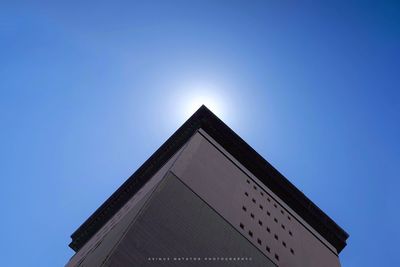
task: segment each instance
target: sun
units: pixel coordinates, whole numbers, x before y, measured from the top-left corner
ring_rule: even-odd
[[[182,80],[178,83],[173,83],[167,88],[170,88],[164,98],[160,99],[166,108],[161,115],[165,117],[168,123],[166,127],[173,127],[170,125],[180,125],[186,121],[203,105],[205,106],[220,119],[229,125],[237,126],[240,118],[236,113],[237,109],[235,104],[236,102],[235,91],[231,89],[226,83],[218,82],[197,82]]]
[[[220,100],[215,96],[205,94],[201,94],[192,97],[189,99],[184,108],[185,117],[188,117],[192,115],[200,106],[204,105],[209,109],[215,114],[218,116],[221,116],[223,112],[222,104],[221,100]]]
[[[216,115],[221,118],[225,116],[227,111],[226,104],[224,101],[228,101],[228,98],[223,96],[220,89],[215,86],[209,85],[198,85],[196,86],[188,87],[182,94],[180,98],[180,102],[182,107],[181,110],[182,114],[186,119],[190,117],[197,109],[204,105],[209,109]]]

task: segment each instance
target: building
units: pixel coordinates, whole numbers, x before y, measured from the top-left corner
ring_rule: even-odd
[[[218,118],[203,105],[114,193],[72,234],[70,246],[76,253],[66,266],[266,266],[329,267],[340,266],[339,254],[346,245],[347,233],[342,229],[281,174]]]

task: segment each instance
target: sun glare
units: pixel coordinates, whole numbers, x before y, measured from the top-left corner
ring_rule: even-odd
[[[208,86],[202,85],[204,86],[197,86],[189,87],[182,91],[183,93],[180,94],[180,102],[182,107],[181,112],[185,119],[189,118],[201,105],[205,105],[209,109],[216,115],[221,118],[225,116],[227,107],[225,101],[229,101],[227,97],[222,95],[220,89],[214,86],[206,85]]]
[[[204,105],[214,113],[218,116],[222,116],[222,109],[221,105],[216,98],[208,95],[197,95],[199,96],[195,96],[191,99],[189,99],[184,109],[185,117],[189,117],[190,116],[202,105]]]

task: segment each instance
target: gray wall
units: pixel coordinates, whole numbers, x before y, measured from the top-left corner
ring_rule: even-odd
[[[335,249],[271,191],[205,133],[199,130],[181,150],[177,152],[137,194],[106,224],[73,256],[67,266],[99,266],[99,264],[110,266],[175,266],[179,264],[183,266],[204,266],[206,262],[182,261],[148,261],[154,257],[251,257],[252,261],[223,262],[232,266],[270,266],[274,263],[279,266],[336,267],[340,265]],[[206,266],[221,266],[222,262],[209,261]]]
[[[133,220],[147,199],[166,174],[186,146],[186,145],[178,151],[143,187],[102,227],[69,261],[66,266],[98,266],[94,263],[101,261],[106,257],[108,252],[106,250],[111,248],[119,241],[118,236],[124,231],[127,226],[126,224]]]
[[[241,166],[229,159],[228,153],[221,148],[212,144],[213,140],[208,136],[197,133],[192,139],[185,150],[171,169],[182,181],[210,205],[234,227],[239,231],[263,253],[280,266],[296,266],[319,267],[323,266],[336,267],[340,265],[336,252],[328,242],[321,237],[282,201],[271,192],[255,177],[246,173]],[[242,210],[244,205],[246,211]],[[243,228],[239,227],[242,223]]]
[[[215,266],[258,266],[271,267],[275,265],[218,214],[177,178],[171,174],[163,180],[144,207],[137,219],[112,253],[105,266]]]

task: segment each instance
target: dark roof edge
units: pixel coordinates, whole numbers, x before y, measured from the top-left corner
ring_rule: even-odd
[[[260,155],[222,121],[203,105],[131,176],[71,235],[72,241],[69,245],[73,250],[77,251],[111,218],[168,160],[171,157],[178,151],[195,132],[197,129],[202,128],[226,150],[285,202],[320,234],[340,252],[346,245],[346,239],[350,236],[311,201]]]

